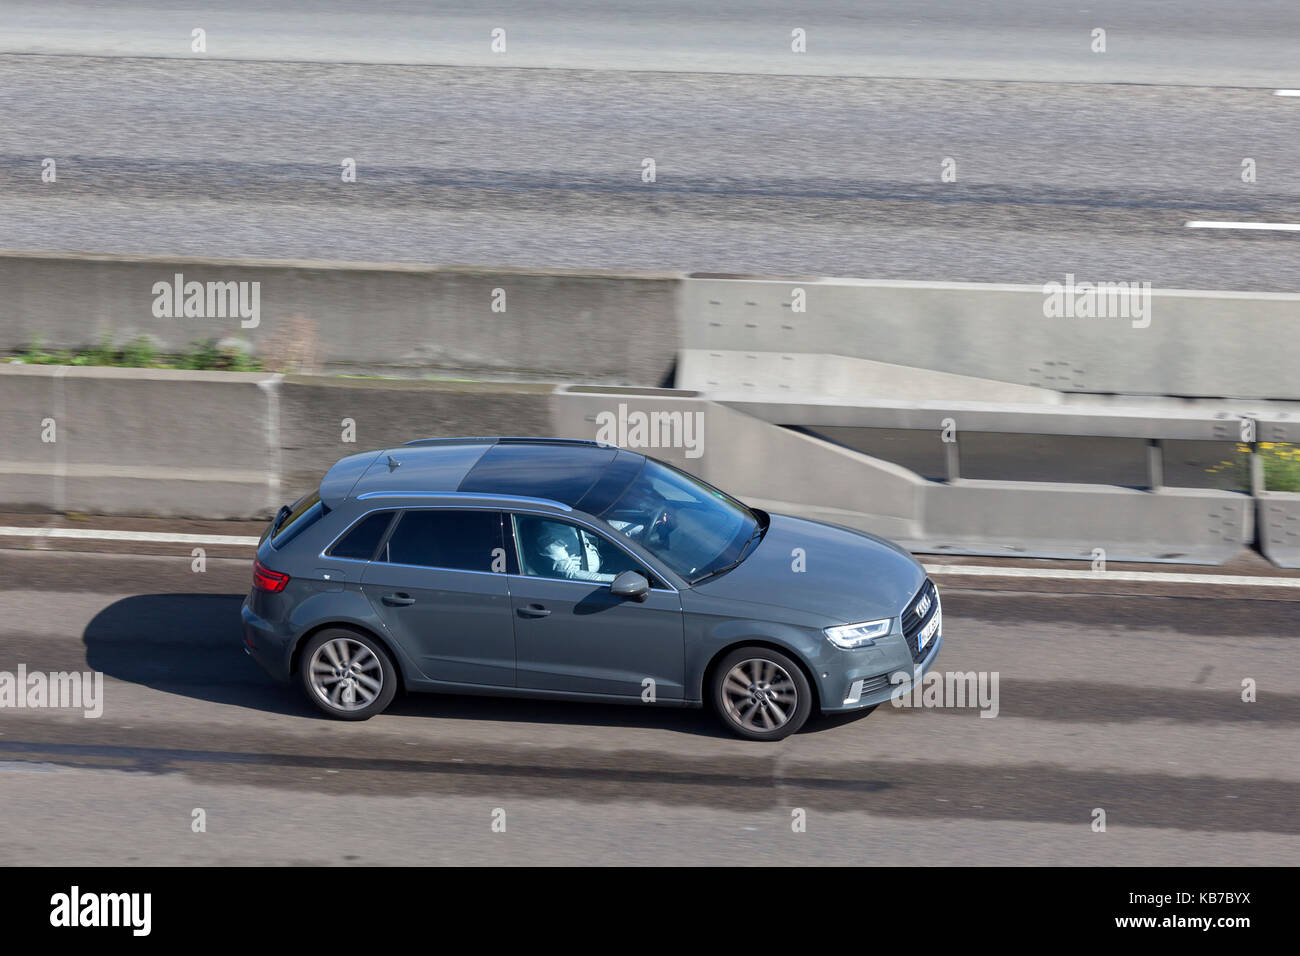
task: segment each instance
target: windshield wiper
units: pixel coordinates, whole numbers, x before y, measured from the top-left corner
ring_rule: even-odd
[[[707,573],[691,581],[692,585],[703,581],[726,572],[736,567],[743,561],[746,554],[755,539],[761,537],[764,529],[760,523],[750,536],[734,561]]]

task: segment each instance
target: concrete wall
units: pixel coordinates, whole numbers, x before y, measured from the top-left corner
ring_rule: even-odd
[[[1159,483],[1171,486],[1243,490],[1237,470],[1222,463],[1235,458],[1245,417],[1256,419],[1262,440],[1286,441],[1265,436],[1288,433],[1285,417],[1300,411],[1294,403],[1125,397],[1112,402],[1091,395],[1053,393],[1059,401],[1042,405],[1014,402],[876,399],[859,397],[855,403],[823,396],[801,400],[716,399],[736,409],[775,424],[797,427],[868,454],[901,464],[929,478],[948,478],[948,452],[958,451],[960,477],[997,480],[1105,484],[1145,487],[1154,483],[1149,468],[1148,441],[1161,440],[1162,464]]]
[[[1300,568],[1300,493],[1276,492],[1262,492],[1259,497],[1260,516],[1259,539],[1260,549],[1268,559],[1281,568]]]
[[[1151,290],[1150,326],[1136,329],[1127,318],[1045,318],[1043,289],[1038,286],[821,279],[785,281],[689,278],[683,284],[684,349],[699,350],[681,387],[701,388],[709,375],[732,384],[738,363],[766,367],[759,384],[771,394],[788,385],[782,377],[774,378],[763,352],[787,357],[794,388],[801,380],[800,364],[826,365],[819,355],[840,355],[1019,385],[1066,391],[1288,399],[1300,399],[1300,334],[1300,294]],[[835,395],[851,392],[855,383],[832,378],[823,386]],[[806,312],[793,312],[793,289],[805,290]],[[1063,275],[1044,278],[1063,283]],[[1104,279],[1137,277],[1078,277]]]
[[[1054,557],[1090,557],[1094,548],[1105,548],[1108,559],[1218,563],[1235,555],[1253,538],[1253,499],[1245,495],[1201,489],[1164,489],[1155,493],[1108,486],[986,481],[931,482],[897,465],[762,420],[690,392],[444,383],[385,383],[253,374],[11,366],[0,366],[0,509],[210,517],[264,517],[312,486],[336,459],[356,451],[421,437],[485,434],[537,434],[633,441],[617,427],[640,411],[667,414],[694,427],[667,447],[644,447],[758,506],[881,533],[914,550]],[[1279,547],[1294,547],[1285,524]],[[41,441],[51,419],[54,442]]]
[[[654,446],[636,448],[688,471],[756,506],[875,530],[891,536],[912,537],[920,534],[919,516],[925,480],[906,469],[801,433],[772,425],[689,392],[648,394],[631,390],[593,389],[575,386],[559,389],[551,400],[556,433],[572,437],[618,440],[601,429],[602,415],[628,419],[639,412],[698,416],[699,457],[692,457],[687,448]]]
[[[11,511],[67,511],[110,514],[209,515],[213,517],[242,517],[273,512],[279,501],[274,462],[278,453],[278,432],[274,427],[276,375],[99,368],[36,367],[0,365],[0,509]]]
[[[457,377],[558,381],[572,380],[659,385],[671,371],[679,344],[675,276],[664,274],[607,274],[570,271],[505,270],[347,263],[254,261],[15,253],[0,253],[0,350],[18,350],[39,339],[49,349],[96,346],[107,332],[118,345],[146,333],[166,352],[179,352],[208,337],[245,339],[255,351],[271,359],[301,334],[290,320],[301,317],[315,324],[320,356],[327,371],[439,372]],[[238,318],[155,318],[153,283],[172,282],[179,272],[187,282],[259,282],[260,320],[255,328],[243,328]],[[493,312],[494,289],[504,289],[506,312]]]
[[[391,382],[262,374],[3,365],[0,374],[0,510],[225,518],[263,518],[314,486],[337,459],[354,452],[423,437],[474,434],[549,435],[549,385]],[[54,421],[53,443],[41,440],[48,419]]]
[[[1106,485],[995,481],[933,482],[899,466],[703,399],[696,393],[639,395],[631,390],[561,388],[554,398],[556,432],[577,437],[602,438],[602,414],[631,422],[634,412],[687,412],[703,416],[701,455],[690,458],[682,448],[643,449],[731,492],[753,505],[882,534],[915,551],[1090,559],[1095,549],[1104,549],[1107,560],[1219,564],[1240,553],[1254,538],[1254,501],[1249,495],[1212,489],[1172,488],[1150,491]]]
[[[1049,390],[1300,399],[1300,337],[1293,332],[1300,315],[1300,295],[1154,290],[1149,328],[1133,328],[1130,319],[1043,318],[1043,289],[1035,286],[823,279],[785,281],[685,277],[679,274],[484,269],[409,265],[0,252],[0,351],[19,349],[40,338],[49,349],[95,346],[106,332],[119,344],[145,333],[170,352],[212,336],[243,339],[272,361],[301,335],[292,319],[313,322],[324,370],[558,382],[575,381],[654,386],[663,384],[683,350],[681,386],[713,391],[708,382],[769,395],[812,387],[843,398],[859,395],[864,387],[906,398],[968,397],[983,400],[1049,402]],[[155,318],[153,284],[172,281],[178,272],[189,282],[260,282],[260,323],[244,329],[237,318]],[[805,289],[807,312],[791,311],[792,289]],[[495,289],[505,290],[506,312],[492,311]],[[901,376],[896,366],[927,370]]]
[[[1079,559],[1088,559],[1099,548],[1107,561],[1125,561],[1222,564],[1240,553],[1254,538],[1254,500],[1246,494],[1209,489],[1173,488],[1149,491],[1105,485],[963,480],[952,484],[931,484],[925,500],[922,537],[902,542],[915,551]]]
[[[548,405],[552,385],[405,382],[290,376],[281,385],[280,430],[284,481],[289,491],[310,489],[336,460],[355,451],[400,444],[417,438],[478,435],[547,436],[553,434]],[[342,441],[346,419],[355,424],[355,443]]]

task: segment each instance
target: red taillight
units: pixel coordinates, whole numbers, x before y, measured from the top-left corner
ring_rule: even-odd
[[[255,559],[253,573],[253,584],[255,588],[273,593],[283,591],[290,579],[289,575],[268,569]]]

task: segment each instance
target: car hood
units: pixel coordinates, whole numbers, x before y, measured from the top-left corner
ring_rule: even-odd
[[[906,550],[876,536],[819,522],[772,514],[767,532],[741,564],[722,575],[699,583],[693,590],[708,597],[779,606],[824,617],[827,625],[853,623],[898,615],[920,588],[926,576],[923,567]]]

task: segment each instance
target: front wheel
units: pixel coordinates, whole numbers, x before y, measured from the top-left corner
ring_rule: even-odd
[[[785,654],[763,647],[744,647],[727,654],[714,671],[712,693],[713,704],[723,722],[733,734],[750,740],[773,741],[780,740],[799,730],[811,712],[812,692],[802,669]]]
[[[378,641],[357,631],[331,627],[313,636],[301,652],[300,678],[306,695],[321,711],[336,719],[357,721],[364,720],[381,712],[392,702],[397,690],[397,672],[390,656]]]

